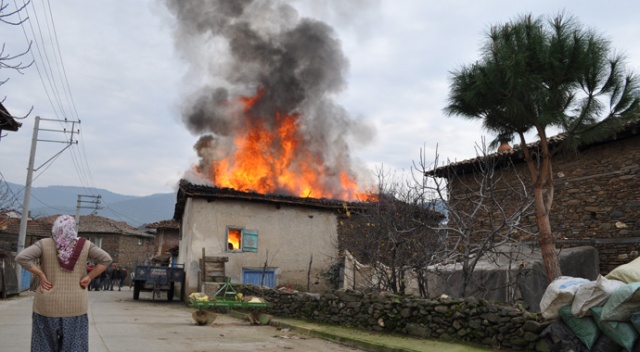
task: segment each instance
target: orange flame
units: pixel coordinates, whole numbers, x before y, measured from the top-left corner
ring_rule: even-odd
[[[211,166],[213,173],[211,181],[218,187],[235,189],[241,191],[253,191],[264,194],[288,194],[301,197],[326,198],[352,201],[370,199],[370,195],[360,190],[355,178],[348,169],[333,171],[328,171],[324,164],[321,156],[314,154],[304,142],[299,126],[299,114],[290,115],[277,113],[275,117],[275,127],[266,126],[263,120],[256,118],[248,118],[243,130],[234,139],[235,148],[231,153],[222,159],[214,161]],[[250,110],[262,97],[265,90],[259,90],[255,96],[240,98],[245,116]]]

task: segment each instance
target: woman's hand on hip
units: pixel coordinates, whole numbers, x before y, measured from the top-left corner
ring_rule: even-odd
[[[53,284],[49,281],[44,273],[43,274],[39,276],[40,282],[40,287],[42,293],[43,291],[44,290],[50,290],[53,288]]]

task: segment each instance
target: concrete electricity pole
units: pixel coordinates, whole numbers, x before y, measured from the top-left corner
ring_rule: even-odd
[[[76,211],[75,217],[76,223],[76,229],[79,233],[80,219],[80,208],[89,209],[93,209],[95,213],[99,209],[104,208],[100,204],[101,199],[101,195],[94,196],[92,195],[78,195]],[[87,203],[94,204],[94,206],[83,206],[82,203]],[[83,197],[89,198],[93,198],[93,200],[82,200]]]
[[[50,162],[73,144],[77,144],[77,141],[74,141],[74,134],[79,134],[79,130],[75,131],[75,124],[80,124],[79,121],[58,120],[50,119],[41,119],[38,115],[35,118],[33,135],[27,171],[27,176],[24,195],[22,214],[20,225],[17,247],[17,253],[21,252],[25,247],[29,210],[33,172],[38,170],[43,166]],[[34,169],[37,141],[46,142],[64,143],[67,144],[64,148],[42,164],[42,165]],[[64,141],[56,140],[38,139],[38,131],[57,132],[61,132],[65,134],[70,133],[69,139]],[[66,127],[61,130],[49,129],[40,129],[40,120],[45,121],[52,121],[59,122],[63,124],[71,124],[71,129],[67,131]],[[22,269],[20,265],[16,265],[16,270],[18,285],[18,290],[22,290]]]

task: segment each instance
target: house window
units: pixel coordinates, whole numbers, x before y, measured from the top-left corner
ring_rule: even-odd
[[[258,238],[258,231],[235,227],[227,227],[227,252],[257,252]]]
[[[103,239],[99,237],[95,239],[94,243],[97,247],[102,248],[102,241]]]
[[[143,245],[143,239],[142,238],[138,238],[138,245],[141,245],[139,246]]]

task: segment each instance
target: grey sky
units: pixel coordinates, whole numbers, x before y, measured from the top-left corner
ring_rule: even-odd
[[[325,22],[336,31],[350,65],[346,75],[347,88],[336,99],[352,117],[371,127],[376,132],[370,140],[350,140],[352,155],[372,171],[381,165],[390,170],[408,170],[424,146],[430,159],[437,145],[442,159],[460,160],[475,157],[474,146],[484,133],[478,125],[455,117],[446,117],[442,111],[447,98],[449,72],[478,58],[479,47],[489,26],[505,22],[522,14],[547,15],[564,11],[611,39],[613,47],[626,54],[630,69],[640,72],[640,27],[637,23],[640,3],[625,1],[547,1],[533,0],[511,1],[414,1],[405,0],[348,1],[290,1],[302,17],[308,17]],[[193,146],[199,137],[189,133],[180,116],[183,101],[206,80],[178,56],[173,36],[174,20],[162,2],[150,1],[119,2],[75,0],[51,3],[56,32],[75,107],[82,122],[80,144],[65,152],[50,165],[36,172],[35,186],[58,185],[93,186],[124,194],[140,195],[173,192],[177,181],[198,161]],[[0,71],[0,78],[10,77],[9,82],[0,87],[0,97],[6,97],[4,104],[14,116],[24,114],[33,105],[34,110],[17,133],[10,133],[0,141],[0,172],[9,182],[24,183],[35,116],[52,119],[63,116],[54,113],[35,66],[20,75]],[[22,28],[0,25],[0,34],[9,53],[17,53],[27,47]],[[37,167],[63,147],[58,143],[39,143],[36,160]],[[45,40],[49,44],[49,35],[44,15],[38,16]],[[214,56],[202,58],[201,65],[216,65]],[[206,43],[206,50],[215,50],[215,43]],[[33,13],[30,20],[36,26]]]

